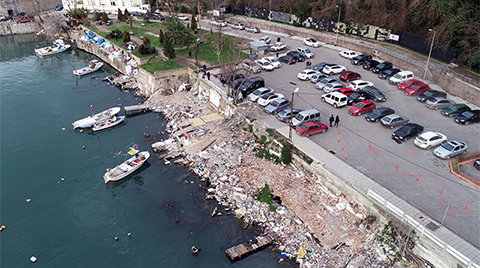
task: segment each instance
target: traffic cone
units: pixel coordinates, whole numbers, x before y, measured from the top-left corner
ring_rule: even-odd
[[[346,153],[345,158],[346,161],[347,159],[348,153]]]
[[[338,137],[337,140],[338,145],[340,142]]]
[[[466,207],[465,210],[468,210],[469,202],[468,202]]]
[[[400,169],[399,168],[399,163],[397,163],[396,170]]]
[[[419,175],[417,175],[417,178],[416,180],[418,183],[419,179]]]
[[[339,130],[337,130],[337,135],[339,135]]]
[[[343,143],[342,146],[341,150],[343,151],[344,149]]]
[[[371,141],[369,144],[369,149],[371,149]]]
[[[440,195],[443,195],[444,188],[443,187],[440,193]]]

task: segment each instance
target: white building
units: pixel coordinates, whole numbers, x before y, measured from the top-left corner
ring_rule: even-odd
[[[75,4],[77,8],[84,8],[90,11],[105,12],[112,13],[116,13],[120,7],[122,12],[126,9],[130,12],[138,12],[145,13],[151,10],[147,0],[62,0],[62,3],[65,9],[69,10],[75,8]]]

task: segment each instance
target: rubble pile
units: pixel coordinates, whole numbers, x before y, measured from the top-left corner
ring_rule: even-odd
[[[219,120],[194,127],[188,121],[211,112],[205,104],[200,100],[185,92],[181,92],[172,95],[154,94],[147,101],[157,112],[161,112],[169,122],[167,128],[171,138],[151,144],[156,152],[167,151],[160,158],[176,158],[175,163],[185,165],[200,177],[206,191],[206,198],[213,199],[229,213],[235,214],[237,218],[242,218],[246,225],[256,225],[266,232],[274,232],[280,235],[274,242],[277,250],[285,257],[296,260],[301,267],[391,267],[394,259],[385,257],[396,252],[383,253],[375,238],[380,230],[378,222],[373,222],[361,205],[350,200],[344,194],[336,195],[331,192],[316,179],[299,168],[300,164],[296,163],[287,166],[275,164],[266,160],[257,158],[252,151],[260,145],[250,131],[245,119],[237,114],[227,120]],[[253,197],[267,184],[278,202],[272,206],[258,201]],[[222,215],[215,207],[210,216]],[[306,255],[299,254],[301,246],[306,248]],[[189,127],[192,131],[183,131]]]

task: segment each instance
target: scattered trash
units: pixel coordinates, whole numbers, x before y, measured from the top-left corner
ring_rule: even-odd
[[[31,199],[26,199],[26,202],[29,203],[31,202]]]

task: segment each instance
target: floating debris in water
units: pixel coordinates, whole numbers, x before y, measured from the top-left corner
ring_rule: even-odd
[[[31,256],[30,259],[32,263],[33,261],[33,263],[37,261],[37,258],[35,256]]]
[[[26,199],[26,202],[29,203],[31,202],[31,199]]]

